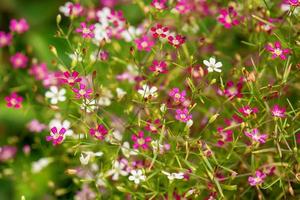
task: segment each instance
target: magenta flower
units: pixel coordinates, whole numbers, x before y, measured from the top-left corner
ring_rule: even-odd
[[[52,127],[54,128],[51,128],[50,136],[46,136],[46,141],[52,141],[52,143],[54,146],[60,144],[61,144],[64,139],[64,135],[66,131],[66,129],[64,128],[62,128],[58,131],[56,127]]]
[[[151,28],[151,31],[154,38],[158,38],[160,37],[165,38],[168,34],[169,28],[167,27],[162,26],[161,24],[157,24],[157,25]]]
[[[10,22],[10,28],[11,32],[15,32],[19,34],[21,34],[25,32],[29,29],[29,26],[27,22],[24,18],[20,19],[19,21],[15,19],[12,19]]]
[[[228,9],[222,9],[220,10],[220,14],[218,18],[218,21],[224,25],[224,27],[229,29],[230,28],[233,26],[235,26],[239,24],[240,23],[239,18],[239,17],[233,7],[229,7]]]
[[[255,186],[260,184],[263,183],[265,178],[266,178],[266,174],[259,170],[258,169],[255,173],[255,176],[251,176],[248,178],[248,182],[251,186]]]
[[[167,4],[166,6],[167,0],[152,0],[151,5],[152,6],[157,9],[159,10],[163,10],[167,8]]]
[[[184,43],[185,43],[185,37],[184,37],[180,35],[176,35],[175,37],[173,36],[169,36],[168,39],[169,44],[170,44],[175,47],[178,48]]]
[[[38,133],[42,131],[48,127],[46,125],[39,122],[39,121],[35,119],[31,121],[26,125],[27,128],[30,132],[34,132]]]
[[[80,23],[80,25],[81,27],[76,29],[77,34],[78,33],[81,33],[83,38],[94,38],[95,34],[94,33],[95,25],[93,24],[88,27],[87,26],[85,22],[84,22]]]
[[[288,0],[288,3],[292,6],[300,6],[300,1],[298,0]]]
[[[70,16],[71,15],[76,17],[79,16],[83,13],[84,9],[81,5],[82,4],[78,3],[73,4],[71,3],[69,7]]]
[[[190,2],[188,1],[190,0],[178,0],[176,6],[175,5],[175,10],[181,14],[185,14],[191,11],[192,10],[192,6]]]
[[[16,54],[10,57],[10,61],[13,66],[15,69],[20,68],[25,68],[27,64],[28,60],[27,56],[26,56],[23,54],[19,52],[16,53]]]
[[[79,73],[77,71],[73,71],[72,73],[67,71],[63,73],[64,77],[60,77],[59,79],[61,83],[66,84],[70,84],[68,85],[73,86],[77,83],[81,82],[82,78],[79,77]]]
[[[169,96],[173,98],[173,101],[177,104],[181,102],[184,102],[185,100],[186,92],[184,89],[181,93],[179,89],[180,88],[174,88],[169,92]]]
[[[275,42],[273,46],[273,44],[267,44],[266,47],[267,50],[272,53],[272,59],[274,59],[278,57],[283,60],[285,60],[286,59],[288,54],[290,54],[290,50],[289,48],[283,49],[280,42]]]
[[[192,119],[192,115],[190,115],[188,109],[184,108],[185,109],[178,109],[176,110],[176,114],[175,118],[180,121],[185,122],[187,122]]]
[[[255,129],[244,131],[244,133],[245,135],[253,140],[253,141],[258,142],[262,144],[265,143],[268,136],[265,134],[260,134],[258,129],[257,128],[253,128]]]
[[[154,45],[155,44],[154,41],[152,41],[149,37],[145,36],[144,36],[140,38],[135,40],[135,42],[139,51],[151,51],[151,49]]]
[[[152,64],[149,68],[149,70],[157,74],[161,74],[159,73],[166,74],[168,72],[167,67],[167,65],[165,61],[160,61],[154,60]]]
[[[252,108],[248,105],[245,106],[239,109],[239,111],[242,115],[246,117],[252,115],[256,114],[258,112],[258,108],[254,107],[255,108]]]
[[[43,80],[47,77],[49,72],[48,73],[47,65],[44,63],[40,63],[42,64],[34,64],[29,70],[29,74],[34,76],[36,80]]]
[[[11,108],[15,108],[17,109],[22,107],[23,97],[19,96],[18,94],[14,92],[15,93],[11,93],[10,96],[6,96],[5,99],[7,103],[7,105],[6,103],[7,107]]]
[[[90,131],[90,135],[93,136],[99,140],[103,140],[107,134],[108,132],[108,131],[105,127],[105,126],[101,124],[99,125],[98,125],[97,129],[90,128],[92,129],[88,130]]]
[[[12,34],[10,33],[6,33],[2,31],[0,31],[0,48],[7,46],[9,46],[11,44],[12,38]]]
[[[236,98],[240,98],[244,95],[241,94],[243,85],[243,84],[240,80],[235,86],[234,82],[230,81],[228,83],[227,81],[226,87],[224,91],[225,95],[229,98],[232,99],[236,97]]]
[[[226,125],[229,126],[234,126],[243,122],[243,119],[237,115],[235,114],[234,114],[231,119],[224,119]]]
[[[7,146],[1,146],[0,149],[0,162],[4,162],[14,158],[17,152],[17,148],[15,146],[11,146],[5,145]]]
[[[219,135],[221,138],[217,141],[217,145],[221,147],[222,146],[227,142],[232,142],[233,140],[233,136],[232,138],[233,132],[232,130],[228,130],[224,131],[222,127],[218,127],[220,128],[217,128],[217,130],[219,134]]]
[[[145,150],[147,150],[149,148],[149,144],[151,141],[152,140],[151,137],[144,137],[144,133],[143,131],[139,131],[137,134],[133,134],[132,137],[131,137],[134,143],[133,148],[136,149],[141,148]]]
[[[145,130],[146,130],[152,133],[156,134],[158,132],[159,128],[163,127],[162,126],[161,123],[162,122],[158,119],[154,120],[153,122],[150,120],[148,120],[146,126],[145,125]]]
[[[79,99],[80,98],[90,98],[90,96],[92,93],[92,89],[86,89],[86,85],[81,83],[80,82],[79,88],[73,88],[73,90],[76,94],[75,93],[75,97]]]
[[[286,110],[283,106],[282,108],[278,105],[277,104],[273,106],[272,111],[271,109],[272,116],[280,118],[285,118],[286,116]]]

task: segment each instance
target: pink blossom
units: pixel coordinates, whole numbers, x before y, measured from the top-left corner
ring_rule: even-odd
[[[36,80],[43,80],[47,77],[49,72],[48,73],[47,65],[44,63],[40,63],[42,64],[33,64],[29,71],[29,74],[34,76]]]
[[[115,27],[121,28],[122,29],[125,24],[125,19],[123,15],[123,12],[121,11],[112,10],[108,16],[107,18],[110,23]],[[119,29],[114,29],[117,30],[121,30]]]
[[[17,148],[15,146],[11,146],[8,145],[0,147],[0,162],[4,162],[9,160],[15,157],[15,156],[17,152]]]
[[[167,67],[167,65],[165,61],[160,61],[154,60],[152,64],[149,68],[149,70],[156,73],[157,74],[161,74],[159,73],[166,74],[168,72]]]
[[[217,128],[217,130],[221,139],[220,139],[217,141],[217,145],[221,147],[222,146],[227,142],[232,142],[233,140],[232,134],[233,136],[233,132],[232,130],[228,130],[224,131],[222,127],[218,127],[220,128]]]
[[[139,131],[137,134],[133,134],[132,137],[131,137],[134,143],[133,148],[136,149],[141,148],[145,150],[147,150],[149,148],[149,144],[151,141],[151,137],[144,137],[144,133],[143,131]]]
[[[0,31],[0,48],[7,46],[9,46],[11,44],[12,38],[12,34],[10,33],[6,33],[2,31]]]
[[[10,30],[13,32],[17,32],[15,33],[21,34],[25,32],[29,29],[29,26],[27,22],[24,18],[20,19],[19,21],[15,19],[12,19],[10,22]]]
[[[243,85],[244,84],[240,81],[235,85],[233,81],[229,81],[228,83],[227,81],[226,87],[224,91],[224,93],[227,97],[231,99],[236,98],[240,98],[244,95],[241,94]]]
[[[107,134],[108,132],[108,131],[105,127],[104,125],[100,124],[99,124],[97,128],[98,129],[94,129],[92,128],[88,131],[90,131],[90,135],[91,135],[98,139],[99,140],[103,140]]]
[[[139,51],[151,51],[151,49],[154,45],[155,44],[154,41],[152,41],[149,37],[145,35],[146,36],[144,36],[140,38],[135,40],[135,42]]]
[[[183,44],[185,43],[185,37],[184,37],[180,35],[176,35],[175,37],[173,36],[169,36],[168,39],[169,44],[170,44],[175,47],[178,48]]]
[[[288,0],[289,4],[292,6],[300,6],[300,0]]]
[[[81,33],[83,38],[94,38],[95,34],[94,33],[95,25],[93,24],[88,27],[87,26],[85,22],[84,22],[80,23],[80,25],[81,27],[76,29],[77,34],[78,33]]]
[[[223,24],[225,28],[232,28],[230,27],[235,26],[239,24],[240,23],[239,21],[239,17],[233,7],[229,7],[228,9],[222,9],[220,10],[220,14],[218,18],[218,21]]]
[[[29,131],[38,133],[42,131],[48,127],[46,125],[39,122],[39,121],[35,119],[33,120],[28,123],[27,124],[26,126]]]
[[[70,84],[68,85],[73,86],[77,83],[81,82],[82,78],[79,77],[79,73],[77,71],[69,72],[67,71],[63,73],[63,76],[65,77],[61,77],[60,76],[59,81],[64,84]]]
[[[6,107],[15,108],[17,109],[22,107],[23,97],[20,96],[16,93],[14,92],[10,94],[11,95],[5,97],[5,99],[7,103],[6,105],[8,106]]]
[[[167,4],[166,6],[167,0],[152,0],[151,5],[152,6],[157,9],[159,10],[163,10],[167,8]]]
[[[239,124],[243,122],[243,119],[237,115],[235,114],[234,114],[231,119],[224,119],[226,125],[229,126],[234,126]]]
[[[116,0],[100,0],[100,2],[104,7],[108,7],[112,8],[119,2]]]
[[[252,139],[253,141],[258,142],[262,144],[265,143],[268,136],[265,134],[260,134],[258,129],[257,128],[253,128],[255,129],[249,130],[244,131],[244,134],[248,137]]]
[[[151,120],[147,120],[147,125],[146,123],[145,130],[146,130],[152,133],[156,134],[158,132],[159,128],[160,128],[162,127],[161,122],[159,119],[157,119],[152,122]]]
[[[255,108],[252,108],[248,105],[245,106],[240,108],[239,111],[242,115],[246,117],[252,115],[256,114],[258,112],[258,108],[254,107]]]
[[[169,28],[167,27],[162,26],[161,24],[157,24],[157,25],[153,27],[150,29],[152,33],[152,35],[154,38],[158,38],[160,37],[165,38],[168,34]]]
[[[175,118],[180,121],[185,122],[187,122],[192,119],[192,115],[190,115],[188,109],[184,108],[185,109],[178,109],[176,110],[176,114]]]
[[[178,104],[178,103],[186,101],[185,100],[186,92],[184,89],[181,93],[179,89],[180,88],[174,88],[169,92],[169,96],[172,97],[174,102]]]
[[[276,41],[273,46],[273,44],[267,44],[266,47],[267,50],[272,53],[272,59],[274,59],[278,57],[283,60],[285,60],[285,58],[286,60],[288,53],[289,55],[291,50],[289,48],[283,49],[280,42]]]
[[[193,7],[192,6],[190,2],[188,1],[190,0],[178,0],[176,6],[175,5],[175,10],[181,14],[185,14],[191,11]]]
[[[82,15],[82,14],[84,10],[84,9],[81,5],[80,3],[74,3],[76,4],[70,3],[68,7],[69,7],[69,13],[71,16],[75,16],[76,17]]]
[[[75,93],[75,97],[79,99],[80,98],[90,98],[90,96],[92,93],[92,89],[86,89],[86,85],[81,83],[80,82],[79,88],[73,88],[73,90]]]
[[[10,57],[10,61],[13,66],[15,69],[20,68],[25,68],[27,64],[28,60],[27,56],[26,56],[23,54],[19,52],[16,53],[16,54]]]
[[[272,111],[271,109],[272,116],[280,118],[285,118],[286,116],[286,110],[283,106],[282,108],[278,105],[277,104],[273,106]]]
[[[105,61],[108,60],[109,56],[109,53],[106,51],[100,51],[98,57],[99,55],[99,57],[101,61]]]
[[[249,184],[252,186],[261,185],[259,184],[263,183],[265,178],[266,178],[266,174],[259,170],[258,169],[255,173],[255,176],[250,176],[248,179]]]
[[[64,128],[62,128],[58,131],[56,127],[52,127],[51,129],[50,136],[46,136],[46,141],[52,141],[52,143],[54,146],[60,144],[61,144],[64,139],[64,135],[66,131],[66,129]]]

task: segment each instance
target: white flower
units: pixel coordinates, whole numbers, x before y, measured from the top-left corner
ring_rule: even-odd
[[[48,90],[45,94],[46,98],[50,98],[50,103],[52,104],[56,104],[60,101],[62,102],[66,100],[66,97],[65,96],[66,90],[63,88],[59,90],[58,89],[56,86],[51,86],[49,92]]]
[[[103,88],[102,91],[101,95],[98,100],[98,104],[101,106],[107,106],[111,105],[111,100],[113,97],[113,96],[112,92],[108,89],[107,88]]]
[[[49,158],[45,157],[47,158],[42,158],[37,161],[32,163],[32,167],[31,168],[32,173],[37,173],[39,172],[44,168],[50,164],[53,160],[52,158]]]
[[[112,174],[112,180],[116,181],[117,180],[118,180],[120,175],[125,176],[129,175],[128,174],[128,172],[126,170],[126,165],[124,163],[117,160],[116,160],[111,164],[113,164],[113,168],[107,172],[107,176],[111,176]]]
[[[191,119],[187,121],[186,125],[189,129],[193,124],[193,120]]]
[[[121,35],[124,39],[126,42],[130,42],[134,40],[137,36],[141,35],[143,31],[141,28],[135,28],[134,26],[130,26],[129,28],[121,33]]]
[[[175,179],[183,179],[184,177],[184,173],[181,172],[177,173],[171,173],[164,171],[161,172],[166,175],[170,181],[173,181]]]
[[[106,186],[105,177],[103,173],[99,173],[97,176],[96,181],[96,185],[99,186]]]
[[[113,134],[108,134],[106,138],[105,136],[105,141],[106,141],[112,144],[115,143],[120,143],[118,142],[122,141],[123,136],[122,135],[120,131],[116,130],[115,130],[111,133]]]
[[[49,129],[50,129],[54,127],[56,127],[59,131],[61,128],[65,128],[66,129],[66,133],[63,135],[68,136],[74,135],[73,134],[73,130],[69,127],[71,127],[71,125],[70,121],[66,120],[63,121],[59,118],[61,117],[57,115],[56,117],[49,122],[49,127],[48,125]]]
[[[119,99],[121,99],[128,93],[125,91],[121,88],[116,88],[117,98]]]
[[[130,171],[131,175],[129,176],[129,180],[131,181],[134,181],[135,184],[139,184],[141,181],[145,181],[146,177],[143,173],[142,170],[138,169],[139,170],[131,170],[131,173]]]
[[[74,53],[70,54],[68,54],[69,58],[73,61],[72,62],[78,63],[76,62],[82,62],[83,60],[82,55],[81,57],[81,53],[78,53],[76,50]]]
[[[82,103],[80,107],[81,109],[86,111],[87,113],[91,113],[95,111],[98,107],[97,102],[95,99],[91,100],[87,99],[84,99],[82,102]]]
[[[109,24],[109,20],[108,18],[111,13],[111,12],[110,8],[106,7],[104,7],[104,8],[98,11],[97,12],[96,14],[99,20],[99,21],[102,25],[102,26],[106,28],[106,26],[107,28]]]
[[[97,152],[95,153],[91,151],[86,151],[88,152],[82,152],[80,158],[79,158],[82,165],[87,165],[89,163],[90,159],[91,159],[97,156],[98,157],[102,156],[103,154],[103,152]]]
[[[125,141],[127,142],[124,142],[121,148],[121,150],[124,156],[128,158],[132,155],[136,155],[139,153],[135,150],[130,149],[130,147],[129,142]]]
[[[105,41],[106,42],[110,42],[110,38],[107,31],[106,27],[103,24],[97,23],[95,24],[95,28],[94,32],[95,36],[93,42],[97,45],[99,45],[104,39]]]
[[[164,153],[164,145],[161,144],[161,142],[160,144],[158,140],[153,140],[152,142],[151,140],[151,145],[154,153],[160,152],[158,153],[162,154]]]
[[[155,97],[153,98],[157,97],[157,88],[155,86],[151,87],[145,84],[142,87],[142,89],[139,89],[138,92],[143,98],[150,98]]]
[[[216,59],[213,57],[212,57],[208,60],[210,61],[204,60],[203,62],[205,66],[206,64],[208,72],[212,72],[215,71],[220,73],[222,70],[221,71],[222,63],[220,62],[216,62]]]
[[[69,15],[70,17],[70,8],[73,4],[70,2],[66,2],[64,6],[60,6],[59,9],[60,12],[64,14],[64,15],[68,17]]]

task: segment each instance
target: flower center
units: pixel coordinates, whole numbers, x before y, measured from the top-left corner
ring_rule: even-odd
[[[141,44],[142,47],[145,48],[149,45],[148,44],[146,41],[143,41]]]
[[[278,57],[279,56],[282,54],[282,50],[278,48],[277,47],[274,51],[274,55],[275,53]]]
[[[144,138],[139,138],[137,141],[137,142],[139,145],[143,145],[145,142]]]
[[[80,95],[85,95],[86,93],[86,91],[82,89],[80,89],[79,92]]]

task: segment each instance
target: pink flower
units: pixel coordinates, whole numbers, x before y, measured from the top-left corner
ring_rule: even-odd
[[[137,134],[133,134],[132,137],[131,137],[134,142],[133,148],[136,149],[141,148],[145,150],[147,150],[149,148],[149,144],[151,141],[151,137],[144,137],[144,133],[143,131],[139,131]]]
[[[265,134],[259,134],[259,130],[257,128],[253,128],[255,129],[244,131],[244,133],[245,135],[253,140],[253,141],[261,143],[261,144],[265,143],[268,136]]]
[[[82,78],[79,77],[79,73],[77,71],[73,71],[72,73],[67,71],[63,73],[64,77],[60,77],[59,79],[61,83],[66,84],[70,84],[68,85],[73,86],[77,83],[81,82]]]
[[[0,48],[7,46],[9,46],[11,44],[12,38],[12,34],[10,33],[6,33],[2,31],[0,31]]]
[[[263,183],[265,178],[266,178],[266,174],[262,172],[259,170],[258,169],[255,173],[255,176],[250,176],[248,179],[248,181],[251,186],[255,186],[260,184]]]
[[[289,4],[293,6],[300,6],[300,0],[288,0]]]
[[[160,37],[165,38],[168,34],[169,28],[167,27],[162,26],[161,24],[157,24],[157,25],[151,28],[151,31],[154,38],[158,38]]]
[[[275,42],[273,46],[273,44],[267,44],[266,47],[267,50],[272,53],[272,59],[274,59],[278,57],[282,59],[283,60],[285,60],[286,59],[288,54],[290,54],[290,49],[286,48],[287,49],[283,49],[280,42]]]
[[[38,133],[42,131],[48,127],[46,125],[39,122],[39,121],[35,119],[31,121],[30,121],[26,126],[29,131]]]
[[[19,96],[18,94],[14,92],[15,93],[11,93],[10,96],[6,96],[5,99],[7,103],[7,107],[14,108],[16,108],[17,109],[22,107],[23,97]]]
[[[83,13],[84,9],[81,5],[82,4],[78,3],[72,4],[71,2],[71,5],[69,7],[70,11],[70,15],[75,16],[76,16],[76,17],[81,15]]]
[[[286,116],[286,110],[283,106],[282,108],[278,105],[277,104],[273,106],[272,111],[271,109],[272,116],[280,118],[285,118]]]
[[[81,22],[83,23],[80,23],[81,28],[77,28],[76,31],[77,33],[81,33],[83,38],[94,38],[95,34],[94,33],[95,25],[93,24],[88,27],[87,26],[85,22]]]
[[[16,19],[12,19],[10,22],[10,30],[13,32],[17,32],[15,33],[21,34],[25,32],[29,29],[29,26],[27,22],[23,17],[22,20],[21,18],[18,22]]]
[[[81,83],[80,82],[79,88],[73,88],[73,90],[76,94],[75,93],[75,97],[79,99],[80,98],[90,98],[91,92],[92,94],[92,89],[86,89],[86,85]]]
[[[169,92],[169,96],[172,97],[174,102],[178,104],[178,103],[186,101],[185,100],[186,92],[184,89],[181,93],[179,89],[180,88],[174,88]]]
[[[15,156],[17,152],[17,148],[14,146],[7,146],[9,145],[0,147],[0,162],[4,162],[9,160],[15,157]]]
[[[227,28],[232,28],[230,27],[235,26],[239,24],[240,22],[239,23],[239,18],[236,11],[235,11],[233,7],[229,7],[228,9],[222,9],[220,10],[220,14],[218,18],[218,21],[224,25],[226,29]]]
[[[242,115],[243,113],[243,116],[247,117],[248,116],[255,114],[259,111],[258,110],[256,107],[252,108],[248,105],[245,106],[239,109],[239,111]]]
[[[121,11],[111,10],[110,14],[107,17],[107,18],[109,21],[114,27],[123,28],[123,27],[125,24],[125,19],[123,15],[123,12]],[[114,29],[117,30],[121,30],[119,29]]]
[[[175,47],[178,48],[184,43],[185,43],[185,37],[184,37],[180,35],[176,35],[175,37],[171,36],[168,37],[169,44],[170,44]]]
[[[100,0],[101,4],[105,7],[109,7],[112,8],[119,2],[116,0]]]
[[[192,10],[192,6],[188,0],[178,0],[176,6],[175,5],[175,10],[181,14],[185,14],[191,11]]]
[[[167,8],[167,4],[166,6],[167,0],[152,0],[151,5],[152,6],[157,9],[159,10],[163,10]]]
[[[217,145],[221,147],[222,146],[227,142],[232,142],[233,140],[232,134],[233,136],[233,132],[232,130],[228,130],[224,131],[222,127],[218,127],[220,128],[217,128],[217,130],[221,139],[220,139],[217,141]]]
[[[144,37],[135,40],[135,42],[139,51],[151,51],[151,49],[154,45],[154,43],[149,37],[145,36],[142,36]]]
[[[230,81],[228,83],[227,81],[226,87],[224,91],[225,95],[229,98],[232,99],[236,97],[236,98],[240,98],[244,95],[241,94],[243,85],[243,84],[240,80],[235,86],[234,82]]]
[[[54,128],[51,128],[50,136],[46,136],[46,141],[52,141],[52,143],[54,146],[60,144],[61,144],[64,139],[64,135],[66,131],[66,129],[64,128],[62,128],[58,131],[56,127],[52,127]]]
[[[235,113],[232,117],[232,119],[226,119],[224,120],[226,125],[229,126],[234,126],[239,124],[243,122],[243,119],[237,115]]]
[[[167,67],[167,65],[165,61],[160,61],[154,60],[152,64],[149,68],[149,70],[156,73],[157,74],[161,74],[159,73],[166,74],[168,72]]]
[[[30,67],[29,74],[34,76],[36,80],[43,80],[47,77],[49,72],[48,71],[47,67],[45,63],[40,63],[42,64],[34,64],[31,68]]]
[[[99,125],[98,125],[97,129],[95,129],[91,128],[90,131],[90,135],[91,135],[100,140],[103,140],[107,134],[108,132],[108,130],[104,127],[105,126],[101,124]]]
[[[152,133],[156,134],[158,132],[159,128],[163,127],[162,126],[161,123],[162,122],[158,119],[154,120],[153,122],[150,120],[148,120],[146,126],[145,125],[145,130],[146,130]]]
[[[185,109],[178,109],[176,110],[176,114],[175,118],[180,121],[185,122],[187,122],[192,119],[192,115],[190,115],[188,109],[184,108]]]
[[[13,66],[15,69],[20,68],[25,68],[27,64],[28,60],[28,58],[23,54],[19,52],[16,53],[16,54],[10,57],[10,61]]]

